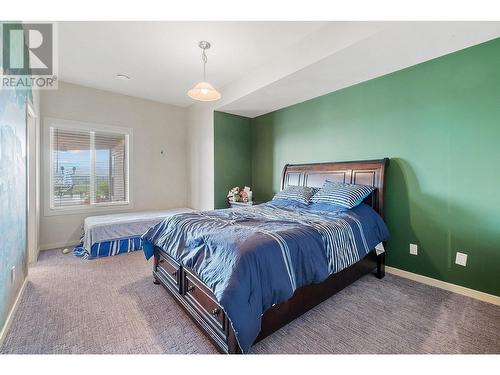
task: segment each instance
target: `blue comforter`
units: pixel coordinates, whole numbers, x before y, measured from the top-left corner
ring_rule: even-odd
[[[145,256],[149,259],[153,254],[153,245],[158,246],[183,265],[191,268],[214,293],[230,320],[242,351],[247,352],[260,331],[262,313],[273,305],[288,300],[297,288],[307,284],[323,282],[329,275],[340,271],[361,259],[379,243],[388,239],[388,230],[380,216],[369,206],[362,204],[348,211],[333,213],[301,208],[284,207],[271,202],[251,207],[179,214],[166,219],[143,235]]]

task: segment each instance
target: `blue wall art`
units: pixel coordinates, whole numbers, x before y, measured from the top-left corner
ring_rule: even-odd
[[[26,197],[27,185],[26,165],[27,161],[26,154],[26,102],[27,90],[3,89],[0,92],[0,328],[2,327],[13,304],[19,289],[26,275],[26,224],[27,201]],[[15,269],[15,279],[11,280],[11,269],[14,265]]]

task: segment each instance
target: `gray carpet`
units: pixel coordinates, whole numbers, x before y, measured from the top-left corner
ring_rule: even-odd
[[[38,264],[30,270],[30,280],[22,297],[12,325],[0,353],[216,353],[215,349],[161,286],[152,285],[151,262],[146,262],[141,252],[87,261],[56,251],[41,252]],[[253,347],[252,353],[500,353],[500,307],[387,274],[383,281],[368,275]]]

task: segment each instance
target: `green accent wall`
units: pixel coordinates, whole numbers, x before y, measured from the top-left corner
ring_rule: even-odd
[[[214,208],[224,208],[228,207],[226,195],[233,186],[251,186],[252,180],[252,155],[251,132],[251,122],[249,118],[220,112],[214,112]]]
[[[251,120],[252,142],[252,186],[256,200],[269,200],[278,189],[282,170],[285,163],[294,163],[391,158],[386,181],[386,220],[392,236],[387,247],[387,265],[499,296],[500,286],[500,38],[485,43],[255,118]],[[455,265],[456,251],[468,253],[467,267]],[[418,243],[419,256],[409,255],[409,243]],[[216,147],[220,143],[216,134]]]

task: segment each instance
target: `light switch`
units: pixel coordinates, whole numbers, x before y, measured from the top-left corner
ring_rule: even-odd
[[[410,254],[414,255],[418,255],[418,246],[415,244],[410,244]]]
[[[456,259],[455,263],[457,264],[465,267],[467,262],[467,254],[459,252],[457,252],[456,255]]]

